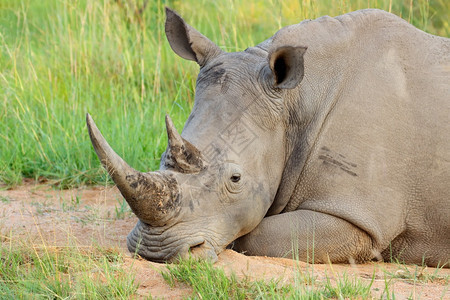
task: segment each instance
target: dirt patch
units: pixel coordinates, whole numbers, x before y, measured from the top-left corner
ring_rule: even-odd
[[[180,284],[172,288],[164,280],[160,272],[166,265],[131,258],[126,247],[126,237],[137,221],[115,187],[93,187],[68,190],[55,190],[48,186],[31,183],[13,189],[0,191],[0,243],[8,243],[12,241],[29,240],[35,245],[58,246],[77,245],[77,247],[88,247],[97,246],[118,248],[126,255],[125,264],[134,270],[139,284],[138,294],[142,296],[152,295],[157,298],[182,298],[191,294],[192,288]],[[234,272],[240,277],[269,280],[276,277],[282,285],[301,281],[307,284],[308,278],[314,278],[319,282],[328,278],[334,281],[343,276],[353,277],[369,282],[374,278],[372,289],[372,296],[379,299],[388,283],[390,293],[394,292],[397,299],[450,299],[447,280],[450,273],[449,269],[437,270],[433,268],[424,268],[383,263],[372,263],[356,265],[313,265],[282,258],[256,257],[249,257],[227,249],[220,255],[216,265],[223,268],[228,272]]]

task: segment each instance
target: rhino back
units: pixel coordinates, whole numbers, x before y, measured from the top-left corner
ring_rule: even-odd
[[[450,254],[450,188],[450,40],[429,35],[415,28],[399,18],[385,12],[374,10],[365,10],[335,18],[325,17],[285,28],[274,36],[273,43],[282,43],[294,37],[298,44],[309,46],[305,59],[305,78],[300,87],[297,107],[302,107],[313,114],[306,139],[305,156],[304,162],[296,168],[298,173],[289,175],[298,179],[284,212],[300,209],[319,211],[345,219],[370,234],[377,248],[384,251],[390,244],[394,251],[402,251],[407,244],[409,253],[403,254],[409,257],[424,254],[421,250],[435,243],[437,251],[446,251]]]

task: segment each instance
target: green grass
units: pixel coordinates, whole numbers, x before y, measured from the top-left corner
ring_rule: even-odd
[[[373,287],[375,279],[380,280],[375,273],[376,267],[372,276],[365,279],[357,275],[350,275],[346,273],[337,273],[333,271],[333,265],[329,265],[332,271],[321,278],[314,276],[314,265],[310,265],[305,269],[298,266],[294,269],[294,278],[283,284],[281,276],[268,281],[260,280],[254,280],[247,276],[240,278],[235,273],[227,274],[221,267],[215,267],[208,261],[189,258],[176,264],[167,265],[167,271],[162,272],[163,277],[170,286],[175,287],[181,284],[191,286],[193,290],[190,299],[378,299],[397,299],[393,284],[398,281],[410,283],[412,288],[417,285],[421,285],[432,282],[444,286],[448,286],[449,275],[441,274],[442,268],[437,268],[432,272],[424,272],[425,267],[395,263],[397,271],[383,271],[384,275],[383,281],[384,287],[382,291],[378,288]],[[448,288],[444,288],[441,297],[443,299]],[[415,298],[412,291],[410,298]],[[374,295],[372,291],[377,291]]]
[[[336,278],[336,284],[332,284],[330,279],[328,276],[325,284],[323,288],[323,293],[325,296],[325,298],[331,298],[344,299],[360,297],[363,298],[368,298],[371,293],[371,287],[375,278],[375,273],[372,278],[372,279],[368,284],[359,278],[353,277],[354,278],[349,277],[346,273],[344,273]]]
[[[64,247],[33,246],[11,247],[0,245],[0,299],[127,299],[136,297],[139,284],[135,279],[135,272],[132,266],[125,266],[122,254],[115,249],[97,247],[81,248],[75,245]],[[166,282],[174,289],[181,284],[186,284],[192,287],[193,291],[189,298],[196,299],[299,299],[358,298],[366,299],[370,297],[371,283],[357,278],[351,278],[344,274],[332,283],[328,276],[325,283],[318,282],[314,284],[302,282],[281,284],[281,279],[263,280],[253,280],[248,277],[240,278],[234,273],[227,275],[222,268],[213,266],[211,262],[204,260],[185,259],[176,264],[167,265],[167,270],[161,273]]]
[[[193,293],[191,297],[197,299],[327,299],[331,298],[344,299],[353,298],[367,299],[371,297],[370,292],[374,277],[369,282],[356,278],[351,277],[345,274],[337,276],[333,281],[327,276],[325,282],[316,281],[308,282],[297,281],[293,284],[283,284],[278,280],[273,279],[269,281],[257,280],[251,280],[249,277],[239,278],[233,273],[227,276],[224,270],[213,266],[211,262],[203,260],[186,259],[177,264],[167,266],[168,270],[162,273],[165,280],[172,286],[176,286],[177,282],[187,284],[193,288]],[[299,276],[304,278],[304,273]],[[297,276],[301,272],[298,269]]]
[[[138,293],[140,282],[136,280],[136,271],[133,264],[126,264],[122,253],[119,249],[96,246],[84,247],[69,239],[65,247],[54,247],[43,244],[39,245],[32,241],[19,240],[10,236],[0,236],[0,299],[133,299],[142,296],[142,292]],[[257,280],[248,276],[238,276],[232,272],[225,272],[223,268],[214,265],[209,261],[189,258],[180,261],[176,264],[167,264],[165,269],[160,272],[168,285],[175,289],[186,284],[192,288],[192,293],[186,298],[195,299],[372,299],[377,296],[383,299],[395,299],[396,295],[393,285],[396,281],[409,282],[413,286],[431,282],[448,287],[448,275],[440,274],[442,269],[438,268],[432,273],[426,272],[418,266],[406,266],[397,262],[398,269],[404,272],[384,271],[384,287],[382,293],[372,294],[373,290],[379,292],[379,288],[373,288],[374,279],[379,279],[375,273],[364,279],[358,275],[350,275],[346,273],[336,273],[330,263],[331,273],[322,274],[320,278],[314,275],[314,265],[310,265],[306,268],[294,265],[293,279],[283,280],[283,276],[268,280]],[[152,294],[146,295],[151,298]]]
[[[193,297],[203,299],[255,299],[264,295],[271,298],[275,297],[277,298],[282,297],[288,293],[291,287],[287,286],[279,286],[277,281],[273,280],[268,282],[260,281],[252,281],[248,278],[241,280],[233,273],[228,277],[223,269],[214,267],[211,262],[204,260],[187,259],[182,261],[178,264],[167,266],[168,271],[162,273],[163,277],[171,286],[175,286],[176,282],[181,282],[190,285],[193,289]]]
[[[116,198],[118,202],[118,205],[115,206],[115,211],[114,218],[117,219],[124,219],[129,216],[132,215],[132,212],[130,208],[125,199],[121,198],[122,199]]]
[[[446,267],[445,265],[436,267],[432,273],[426,272],[427,267],[424,263],[422,266],[416,265],[409,265],[409,266],[399,262],[395,262],[398,270],[388,272],[387,270],[386,273],[391,278],[401,279],[409,282],[414,284],[417,283],[425,284],[428,283],[439,283],[448,286],[450,279],[450,275],[441,274],[444,267]]]
[[[164,5],[172,7],[182,14],[186,20],[227,51],[237,51],[256,44],[271,36],[283,26],[327,14],[332,16],[370,6],[392,11],[420,28],[432,33],[449,37],[450,31],[448,13],[450,6],[449,1],[339,0],[328,1],[226,0],[150,1],[142,14],[136,14],[136,3],[144,3],[140,0],[41,0],[1,0],[0,8],[0,181],[8,186],[19,184],[23,178],[45,179],[63,187],[104,183],[108,180],[91,146],[85,124],[85,114],[89,111],[115,150],[135,168],[144,171],[158,169],[160,155],[166,147],[166,135],[164,129],[164,114],[170,114],[177,128],[181,130],[193,104],[195,80],[199,67],[194,63],[182,60],[171,51],[164,34]]]
[[[123,266],[123,258],[119,251],[114,249],[81,249],[75,246],[69,246],[61,248],[44,246],[40,248],[24,244],[20,247],[0,244],[0,299],[126,299],[135,294],[139,284],[135,283],[134,272]]]

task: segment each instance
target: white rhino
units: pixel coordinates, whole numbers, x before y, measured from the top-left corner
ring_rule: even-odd
[[[359,262],[375,259],[399,259],[409,263],[424,263],[431,266],[448,264],[450,257],[450,40],[420,31],[397,16],[380,10],[361,10],[334,18],[327,16],[283,28],[267,40],[242,52],[227,53],[189,25],[172,10],[167,9],[166,34],[171,47],[182,58],[195,61],[200,66],[194,107],[180,136],[167,116],[166,123],[169,142],[158,172],[141,173],[131,168],[107,144],[88,114],[87,122],[91,139],[97,154],[139,220],[127,239],[128,249],[152,261],[169,261],[189,255],[214,259],[227,245],[250,255],[287,256],[298,255],[299,259],[317,262]]]

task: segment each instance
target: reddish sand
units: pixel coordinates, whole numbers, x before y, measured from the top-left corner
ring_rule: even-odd
[[[122,198],[114,187],[93,187],[59,191],[45,185],[30,182],[13,189],[0,191],[0,241],[17,241],[26,238],[36,245],[59,246],[67,245],[68,239],[82,246],[97,245],[118,248],[126,254],[125,263],[134,269],[139,286],[138,294],[142,296],[152,295],[157,298],[182,298],[190,295],[192,291],[190,287],[181,284],[171,287],[165,282],[160,273],[165,265],[132,258],[125,247],[126,236],[138,220],[133,214],[120,209]],[[430,282],[414,281],[402,266],[385,263],[371,263],[359,265],[312,265],[287,259],[262,257],[248,257],[231,250],[227,250],[220,254],[216,266],[224,268],[228,272],[234,272],[239,276],[254,279],[265,279],[278,278],[281,284],[294,283],[296,273],[313,274],[318,282],[323,282],[327,277],[333,279],[345,273],[369,282],[376,274],[371,293],[373,298],[380,298],[385,288],[386,278],[389,283],[389,290],[394,292],[397,299],[450,299],[448,281],[450,269],[438,270],[438,278]],[[412,274],[416,268],[423,274],[434,274],[436,269],[407,266]],[[396,274],[395,278],[388,274]]]

